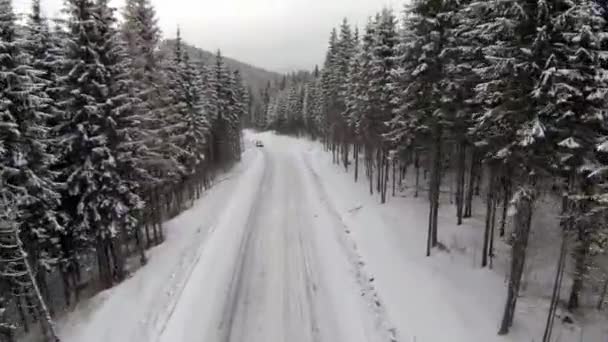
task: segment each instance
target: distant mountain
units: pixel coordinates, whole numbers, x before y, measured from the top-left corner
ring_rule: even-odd
[[[265,70],[261,68],[250,65],[228,57],[224,56],[224,59],[226,63],[231,70],[239,70],[245,82],[251,87],[254,94],[257,97],[262,89],[264,88],[269,81],[274,82],[280,80],[283,76],[278,73]],[[185,49],[193,61],[199,61],[202,59],[203,63],[207,65],[215,63],[215,53],[210,52],[184,43]],[[175,39],[164,40],[161,45],[161,49],[172,49],[175,44]]]

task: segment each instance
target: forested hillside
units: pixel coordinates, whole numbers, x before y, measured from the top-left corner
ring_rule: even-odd
[[[0,340],[29,329],[38,322],[48,340],[58,340],[50,316],[74,305],[83,295],[106,289],[124,280],[136,264],[146,264],[146,249],[163,242],[161,223],[180,212],[212,184],[217,169],[227,167],[241,158],[241,120],[248,115],[249,103],[247,87],[238,70],[231,70],[219,53],[211,64],[200,65],[192,60],[179,36],[170,50],[159,52],[160,37],[154,9],[148,0],[128,0],[124,9],[124,22],[117,22],[115,11],[106,0],[69,0],[65,2],[66,20],[52,20],[41,15],[40,0],[33,0],[24,28],[19,28],[9,0],[1,0],[0,5],[0,146],[0,335]]]
[[[485,213],[481,267],[492,266],[496,237],[511,247],[511,262],[504,313],[498,334],[508,334],[516,315],[515,309],[522,281],[533,217],[541,210],[539,198],[548,197],[561,203],[561,213],[555,213],[559,222],[553,229],[561,234],[559,241],[547,241],[560,251],[558,260],[554,260],[556,272],[544,341],[549,341],[557,307],[562,306],[577,314],[592,307],[599,311],[605,306],[608,271],[603,260],[608,242],[606,192],[607,149],[608,144],[607,109],[608,26],[597,3],[583,0],[569,1],[441,1],[415,0],[399,15],[387,8],[371,17],[362,30],[352,27],[346,20],[330,34],[325,64],[302,79],[290,79],[267,90],[264,114],[256,117],[257,126],[289,134],[305,134],[322,140],[327,149],[344,168],[355,168],[355,181],[368,180],[370,194],[376,193],[383,204],[397,183],[411,167],[415,170],[415,196],[428,196],[429,208],[426,256],[445,249],[445,241],[438,240],[438,214],[444,202],[440,193],[454,179],[455,222],[459,224],[470,217],[476,196],[482,196]]]
[[[244,63],[229,57],[224,57],[224,60],[227,66],[232,70],[239,70],[245,82],[251,89],[253,94],[259,94],[269,82],[274,82],[280,80],[282,76],[281,74],[274,72],[265,70],[255,66]],[[184,44],[184,49],[191,57],[195,61],[199,61],[205,64],[214,64],[216,55],[215,54],[206,50],[188,44]],[[174,48],[175,40],[173,39],[166,39],[161,44],[161,49],[166,49],[169,51]]]

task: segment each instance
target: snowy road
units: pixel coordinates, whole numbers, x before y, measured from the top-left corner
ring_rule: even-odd
[[[532,297],[520,299],[517,319],[510,336],[495,335],[504,303],[504,259],[498,259],[493,272],[476,267],[484,220],[475,219],[461,227],[454,224],[452,207],[440,212],[441,226],[440,237],[452,251],[425,258],[424,249],[428,204],[424,199],[405,196],[390,197],[388,204],[380,205],[377,197],[370,196],[366,182],[352,183],[352,174],[331,163],[331,157],[318,143],[265,133],[249,135],[242,162],[225,174],[188,210],[165,224],[166,241],[148,252],[150,262],[124,282],[85,301],[58,323],[63,342],[99,342],[114,341],[147,342],[428,342],[524,342],[538,340],[543,331],[547,300]],[[608,333],[602,320],[591,319],[584,329],[560,325],[556,342],[602,341]],[[251,138],[265,141],[266,148],[254,148]]]
[[[271,342],[376,341],[391,341],[390,335],[382,318],[367,299],[366,284],[349,247],[341,238],[344,233],[343,225],[327,205],[303,154],[295,146],[287,144],[269,144],[264,148],[258,150],[256,158],[261,160],[261,174],[257,183],[235,194],[249,198],[227,212],[213,234],[222,235],[227,239],[220,248],[205,254],[195,268],[161,336],[161,341]],[[213,266],[213,260],[218,260],[218,264]]]

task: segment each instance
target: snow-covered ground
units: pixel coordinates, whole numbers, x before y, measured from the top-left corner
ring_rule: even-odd
[[[428,258],[423,256],[428,208],[425,200],[406,197],[390,198],[387,205],[379,205],[377,197],[370,197],[366,183],[355,184],[342,168],[331,164],[331,158],[317,143],[265,133],[248,133],[244,160],[212,188],[192,208],[165,225],[167,241],[151,251],[149,263],[125,282],[86,301],[59,323],[62,340],[69,342],[123,341],[140,342],[208,341],[213,342],[359,342],[388,342],[392,341],[445,342],[540,341],[548,302],[542,298],[521,298],[512,334],[500,338],[496,333],[504,302],[505,286],[499,258],[495,272],[478,268],[474,248],[478,234],[475,219],[468,225],[455,227],[451,207],[441,210],[440,239],[451,249]],[[554,340],[562,342],[603,342],[608,340],[608,327],[594,316],[581,328],[558,324]],[[253,148],[252,139],[263,139],[265,148]]]

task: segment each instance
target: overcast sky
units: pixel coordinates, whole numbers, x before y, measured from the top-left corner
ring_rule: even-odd
[[[206,50],[213,51],[220,49],[226,55],[245,62],[271,70],[283,72],[295,69],[311,69],[316,64],[322,63],[326,49],[329,32],[333,26],[339,25],[343,17],[348,17],[350,21],[363,27],[368,17],[385,6],[389,6],[400,12],[405,0],[151,0],[155,7],[164,37],[174,37],[177,25],[181,25],[183,38],[188,42]],[[60,10],[64,0],[41,0],[47,16],[55,16]],[[14,0],[16,12],[28,11],[30,0]],[[113,0],[112,4],[116,7],[121,8],[125,0]]]

